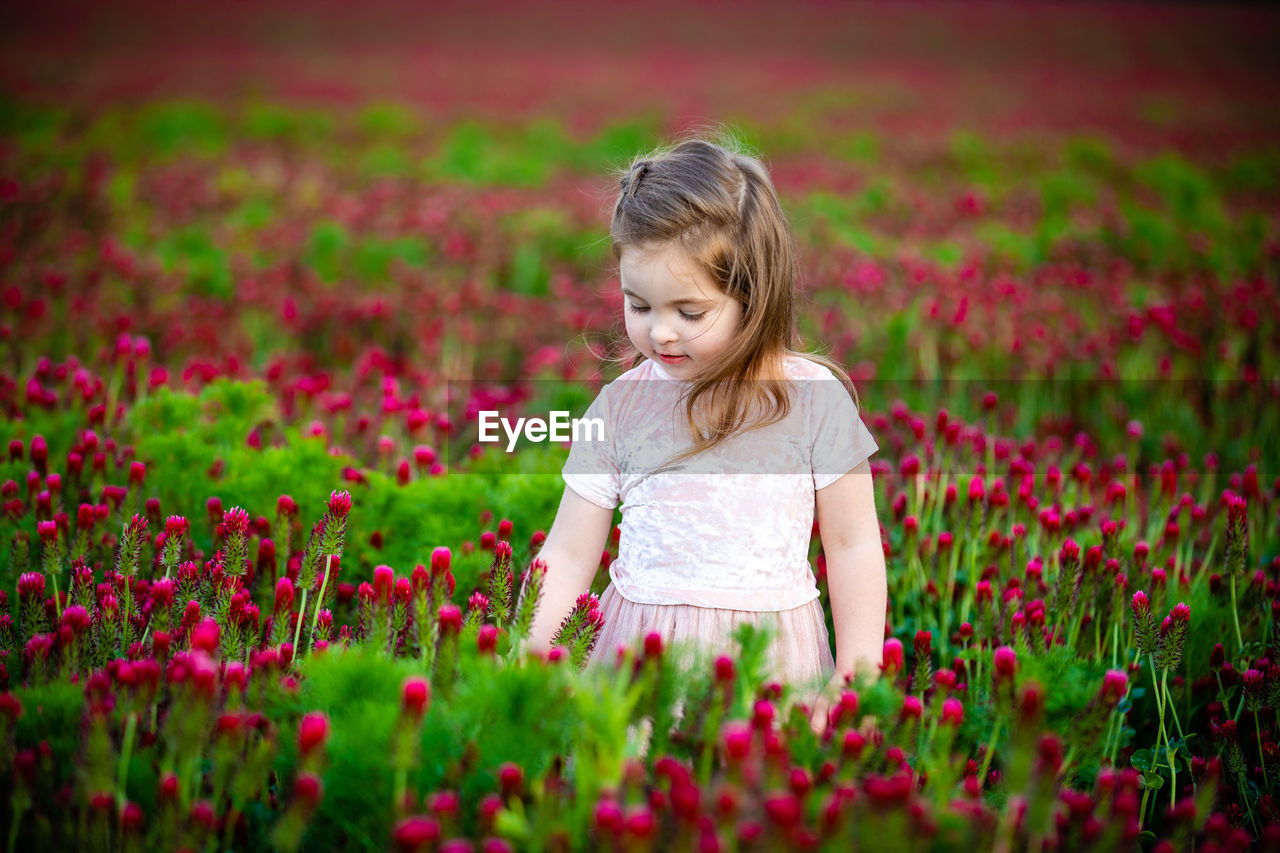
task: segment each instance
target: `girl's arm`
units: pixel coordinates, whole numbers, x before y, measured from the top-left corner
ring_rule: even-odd
[[[879,666],[882,661],[887,597],[887,579],[869,462],[865,460],[834,483],[816,492],[817,518],[826,565],[836,641],[835,682],[847,676],[866,677],[873,681],[879,677]]]
[[[599,565],[612,524],[614,511],[594,504],[566,486],[554,523],[538,555],[546,563],[547,569],[531,628],[528,648],[535,651],[549,651],[554,634],[572,609],[577,597],[589,589]]]

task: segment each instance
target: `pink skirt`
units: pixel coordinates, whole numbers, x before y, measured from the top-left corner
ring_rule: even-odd
[[[610,584],[601,595],[600,604],[605,623],[588,663],[614,666],[619,645],[634,647],[642,644],[646,634],[654,630],[662,636],[665,649],[674,647],[674,651],[704,655],[703,664],[709,666],[719,654],[733,654],[735,646],[730,634],[739,623],[746,622],[771,629],[772,638],[767,659],[768,678],[791,685],[802,695],[793,697],[806,702],[831,678],[835,671],[821,599],[784,611],[749,611],[700,607],[691,605],[661,605],[636,603],[625,598]]]

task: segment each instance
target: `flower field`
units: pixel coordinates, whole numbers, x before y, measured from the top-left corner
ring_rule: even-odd
[[[1234,850],[1280,848],[1280,235],[1280,123],[1274,91],[1276,14],[1253,8],[762,5],[529,6],[507,2],[433,9],[393,1],[355,7],[295,0],[188,14],[154,2],[25,9],[0,39],[0,844],[17,849],[707,850]],[[879,451],[872,458],[890,601],[881,671],[836,696],[825,732],[811,730],[806,696],[766,678],[767,635],[741,630],[735,655],[693,662],[655,637],[587,669],[618,530],[549,656],[524,648],[546,567],[536,557],[561,495],[565,446],[525,443],[514,453],[476,442],[476,410],[582,409],[630,360],[606,229],[619,166],[661,140],[712,121],[730,124],[768,161],[801,249],[800,337],[848,368]],[[825,562],[815,528],[811,562],[826,604]]]

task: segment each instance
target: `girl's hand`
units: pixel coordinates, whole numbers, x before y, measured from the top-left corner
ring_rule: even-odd
[[[810,716],[810,723],[812,731],[820,738],[824,737],[829,724],[830,712],[835,700],[843,690],[848,689],[843,677],[835,676],[828,683],[815,700]],[[867,741],[872,741],[878,733],[875,716],[864,715],[857,729]]]

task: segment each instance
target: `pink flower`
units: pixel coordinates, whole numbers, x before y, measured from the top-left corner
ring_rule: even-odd
[[[329,514],[335,518],[345,520],[350,510],[352,503],[351,496],[347,491],[334,491],[331,494],[327,503],[327,509]]]
[[[414,853],[428,849],[433,843],[439,839],[440,831],[439,823],[435,819],[419,815],[406,818],[397,823],[394,830],[393,837],[397,849],[409,853]]]
[[[274,608],[277,613],[284,611],[291,610],[294,600],[294,588],[293,583],[287,576],[283,576],[278,579],[275,589]]]
[[[739,761],[745,759],[751,752],[752,730],[750,726],[740,721],[732,721],[722,726],[722,735],[727,757],[732,761]]]
[[[216,655],[218,649],[220,629],[216,620],[212,618],[206,618],[198,625],[192,633],[190,645],[193,650],[200,650],[211,656]]]
[[[246,536],[249,534],[250,520],[248,513],[242,508],[238,507],[234,507],[226,511],[223,517],[223,522],[226,526],[228,536]]]
[[[963,720],[964,707],[961,701],[953,697],[949,697],[944,701],[942,709],[942,723],[945,725],[959,726]]]
[[[295,781],[293,791],[294,797],[304,811],[311,812],[318,806],[323,794],[323,784],[320,778],[313,774],[304,772],[300,774]]]
[[[402,688],[402,708],[405,713],[416,720],[420,720],[424,715],[429,705],[431,693],[429,682],[420,676],[409,676],[404,682]]]
[[[776,711],[774,704],[766,699],[761,699],[756,702],[753,708],[752,727],[758,730],[770,730]]]
[[[498,630],[496,626],[487,624],[481,626],[477,638],[477,645],[478,651],[482,654],[491,654],[495,653],[498,636]]]
[[[896,638],[888,638],[883,645],[881,671],[888,678],[892,678],[903,668],[904,662],[902,642]]]
[[[715,662],[715,679],[718,684],[732,684],[736,677],[736,670],[734,662],[732,658],[726,655],[720,655]]]
[[[969,487],[969,503],[979,503],[984,499],[985,495],[984,483],[982,478],[975,476],[970,480]]]
[[[784,829],[790,829],[796,826],[802,818],[803,812],[800,802],[797,797],[789,793],[776,793],[766,795],[764,799],[764,809],[771,822]]]
[[[1008,646],[1000,646],[994,652],[994,667],[996,680],[1001,681],[1013,678],[1017,668],[1017,658],[1015,650]]]
[[[594,812],[594,823],[597,829],[604,831],[615,837],[620,836],[624,826],[624,814],[618,803],[610,799],[603,798],[597,802]]]
[[[1127,674],[1121,670],[1108,670],[1105,676],[1101,693],[1104,700],[1114,705],[1122,699],[1127,689]]]
[[[312,753],[315,749],[323,747],[327,742],[330,732],[330,725],[328,717],[321,712],[311,712],[304,715],[300,721],[298,733],[298,742],[299,752],[304,756]]]
[[[500,766],[498,775],[503,797],[508,797],[519,794],[523,786],[524,775],[521,767],[513,762],[506,762]]]
[[[386,606],[390,602],[394,584],[394,570],[388,565],[378,565],[374,567],[373,576],[374,599],[380,605]]]

